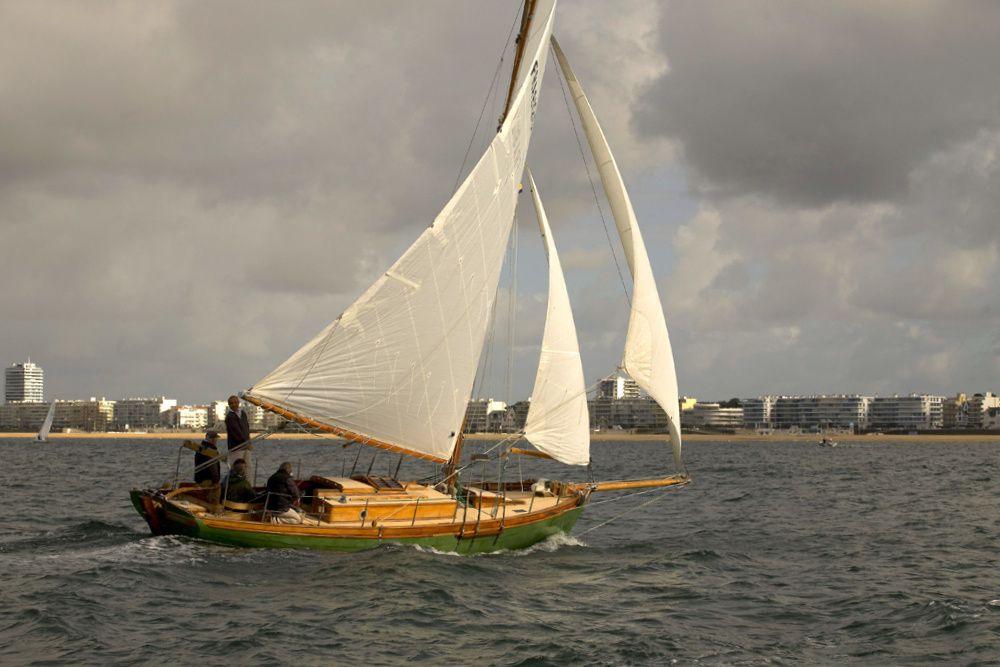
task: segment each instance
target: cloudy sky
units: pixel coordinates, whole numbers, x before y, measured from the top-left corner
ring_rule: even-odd
[[[253,384],[335,317],[410,244],[449,198],[472,144],[467,170],[490,137],[501,101],[489,89],[518,9],[515,2],[74,2],[0,1],[0,305],[0,358],[6,364],[30,358],[46,370],[47,398],[169,395],[187,403],[218,398]],[[974,1],[638,2],[565,2],[557,11],[557,34],[605,127],[630,189],[654,264],[674,344],[681,392],[705,399],[775,393],[1000,391],[1000,4]],[[620,358],[627,307],[602,220],[588,176],[556,73],[550,62],[529,157],[564,259],[590,382],[613,370]],[[520,224],[513,306],[504,298],[484,394],[517,399],[529,394],[544,307],[544,266],[530,202],[523,200]]]

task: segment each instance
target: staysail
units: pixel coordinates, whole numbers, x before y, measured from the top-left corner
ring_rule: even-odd
[[[666,413],[675,466],[681,469],[681,441],[677,378],[670,341],[653,273],[632,206],[616,162],[594,112],[557,41],[553,35],[551,42],[580,117],[605,190],[622,243],[633,281],[632,301],[624,357],[624,368],[640,387],[650,395]]]
[[[330,426],[373,444],[443,462],[451,455],[469,400],[495,296],[515,209],[544,69],[556,1],[535,2],[527,36],[522,36],[523,58],[515,79],[511,106],[496,136],[460,188],[419,238],[365,293],[313,339],[245,393],[248,400],[309,424]]]
[[[587,465],[590,459],[589,415],[584,377],[575,325],[562,268],[540,197],[532,175],[528,169],[528,178],[541,234],[543,238],[549,263],[549,288],[547,312],[538,367],[525,427],[525,438],[538,449],[563,463],[573,465]]]

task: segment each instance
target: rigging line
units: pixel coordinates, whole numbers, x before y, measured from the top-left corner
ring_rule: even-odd
[[[602,221],[606,237],[625,296],[631,309],[631,299],[620,264],[617,257],[600,200],[585,154],[574,117],[572,112],[564,83],[564,79],[561,68],[557,68],[557,76],[575,137],[593,194],[596,205]],[[554,50],[550,44],[550,52]]]
[[[581,537],[586,534],[592,531],[605,526],[631,513],[656,502],[667,496],[666,492],[661,495],[653,498],[623,513],[613,517],[601,523],[591,527],[581,533],[577,533],[577,537]],[[636,495],[640,495],[654,491],[672,491],[676,492],[678,489],[671,487],[664,487],[661,489],[653,489],[646,491],[637,492],[621,498],[611,499],[617,501]],[[593,504],[612,502],[610,501],[599,501]]]
[[[521,10],[518,9],[513,21],[498,62],[473,133],[470,139],[452,191],[452,195],[456,192],[461,182],[461,178],[468,160],[473,145],[483,118],[491,99],[495,97],[497,88],[496,84],[504,62],[504,55],[509,47],[511,38],[518,23],[518,17]]]
[[[506,444],[515,442],[520,439],[520,434],[508,434],[508,437],[503,438],[492,446],[483,451],[483,455],[488,455],[499,447]],[[479,462],[478,458],[477,460],[471,460],[465,465],[456,468],[455,473],[457,475],[473,465]]]

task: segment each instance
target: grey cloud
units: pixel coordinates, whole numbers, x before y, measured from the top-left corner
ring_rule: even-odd
[[[0,276],[5,286],[0,348],[7,363],[30,355],[46,368],[51,396],[168,394],[188,401],[223,396],[260,378],[343,310],[425,227],[449,197],[517,3],[296,3],[293,7],[229,2],[85,4],[49,1],[0,4],[0,240],[7,251]],[[997,296],[979,276],[996,274],[998,188],[996,106],[993,5],[892,4],[669,6],[657,30],[658,2],[561,4],[557,31],[602,121],[632,193],[661,287],[684,394],[709,395],[776,391],[962,389],[986,386],[984,357],[996,347]],[[559,88],[550,66],[529,158],[565,263],[589,382],[611,371],[622,355],[627,307]],[[515,347],[515,399],[529,394],[543,305],[534,300],[522,305]],[[545,285],[543,255],[522,255],[521,298],[534,299]],[[466,171],[492,134],[499,100],[488,104]],[[529,201],[522,198],[519,232],[537,234]],[[969,340],[968,349],[946,350],[950,340]],[[678,163],[667,138],[684,147]]]
[[[696,184],[725,196],[757,193],[796,205],[815,206],[837,201],[858,202],[896,200],[906,195],[911,172],[934,153],[973,138],[979,130],[1000,128],[1000,41],[1000,6],[979,2],[881,2],[795,3],[761,0],[753,2],[720,4],[680,1],[665,6],[659,27],[671,70],[649,87],[635,116],[638,129],[647,136],[667,135],[683,146],[685,158],[699,177]]]

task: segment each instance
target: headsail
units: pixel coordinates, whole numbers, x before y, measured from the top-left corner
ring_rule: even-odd
[[[622,242],[633,280],[633,294],[624,357],[624,367],[631,377],[663,408],[667,415],[675,466],[681,469],[681,442],[677,379],[670,341],[653,273],[631,203],[615,160],[599,123],[587,99],[564,54],[553,35],[551,42],[561,68],[566,79],[592,151]]]
[[[375,444],[444,462],[450,456],[467,407],[486,332],[514,214],[544,68],[556,1],[536,2],[533,20],[524,41],[523,65],[516,74],[513,100],[500,130],[460,188],[414,244],[343,314],[245,394],[249,400],[292,413],[302,421],[331,426],[371,440]]]
[[[528,177],[540,229],[545,245],[549,266],[549,288],[547,313],[538,368],[525,427],[525,437],[537,448],[563,463],[573,465],[587,465],[590,458],[589,417],[585,383],[576,330],[562,268],[540,197],[532,175],[528,169]]]

